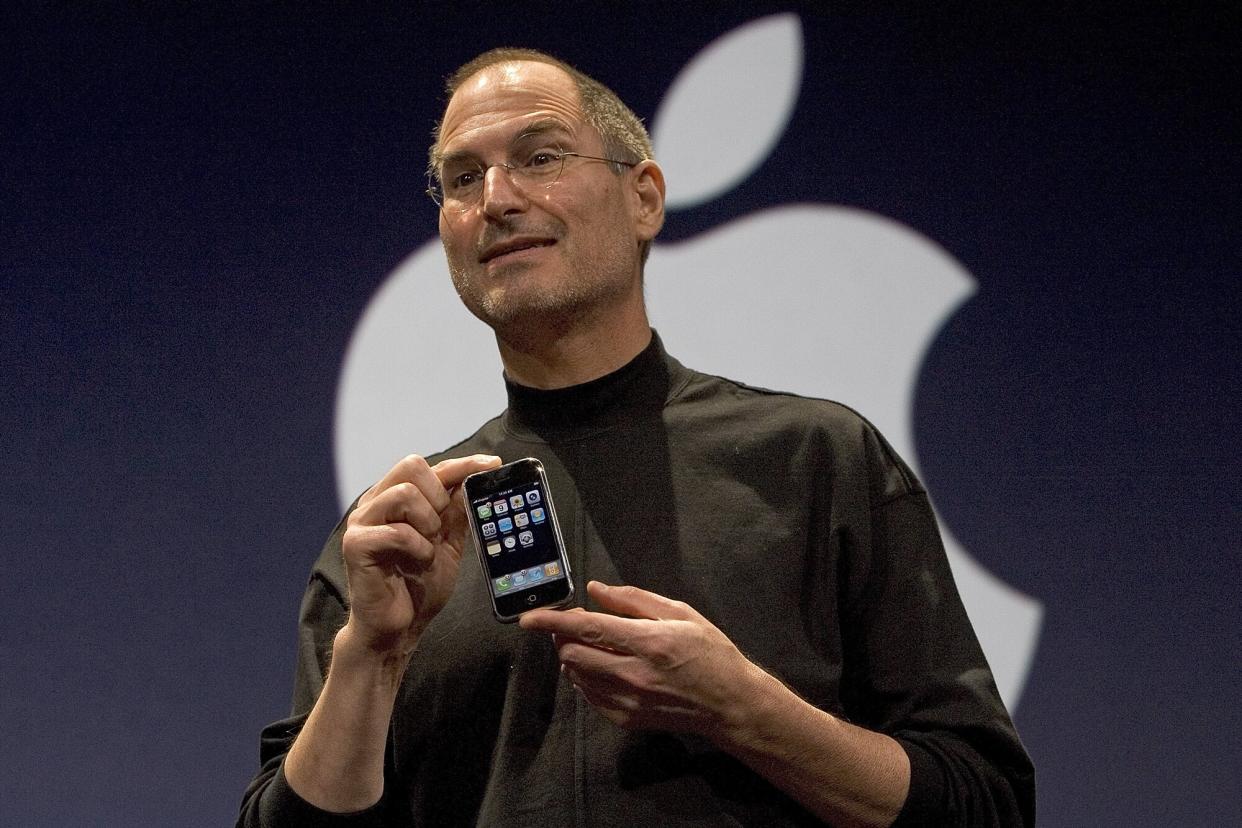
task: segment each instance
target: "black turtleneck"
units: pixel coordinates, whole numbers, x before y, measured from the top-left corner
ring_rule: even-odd
[[[464,441],[432,459],[487,452],[509,461],[532,455],[544,462],[577,582],[630,583],[688,603],[723,630],[750,657],[820,709],[896,738],[911,758],[911,789],[899,824],[1022,825],[1034,822],[1033,770],[998,695],[955,589],[926,495],[907,467],[867,422],[840,404],[760,390],[688,370],[669,356],[655,335],[647,348],[623,368],[593,381],[565,389],[539,390],[508,383],[509,408]],[[548,637],[493,621],[482,569],[465,560],[452,599],[424,634],[408,669],[392,722],[385,797],[375,809],[345,818],[317,811],[295,796],[279,772],[283,756],[322,686],[333,636],[344,620],[346,587],[339,554],[343,520],[320,556],[304,599],[293,717],[265,731],[264,768],[248,792],[240,824],[469,826],[814,825],[804,809],[734,759],[695,739],[666,733],[621,731],[583,701],[563,677]]]
[[[622,426],[634,417],[660,411],[676,392],[678,385],[684,385],[692,374],[665,352],[658,334],[654,330],[648,345],[624,366],[600,378],[570,387],[549,390],[537,389],[519,384],[504,376],[509,405],[502,419],[506,431],[516,436],[539,436],[546,439],[563,438],[586,438],[596,431]]]

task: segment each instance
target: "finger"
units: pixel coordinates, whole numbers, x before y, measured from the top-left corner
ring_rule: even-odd
[[[348,528],[343,539],[343,553],[347,566],[362,567],[377,565],[383,568],[398,567],[404,572],[418,572],[430,566],[434,559],[435,550],[433,544],[406,523],[394,523],[375,526],[357,525]]]
[[[413,468],[420,466],[427,466],[426,460],[418,454],[410,454],[402,458],[391,467],[380,480],[375,483],[368,491],[369,496],[374,497],[391,487],[402,482],[412,482]]]
[[[482,454],[477,454],[465,457],[446,459],[436,464],[432,469],[440,484],[447,490],[459,485],[471,474],[497,467],[502,464],[501,458],[492,455]]]
[[[450,496],[450,506],[440,513],[442,535],[460,551],[464,543],[468,528],[464,491],[459,487],[452,490]]]
[[[424,458],[416,454],[411,454],[399,461],[389,471],[369,492],[373,498],[392,486],[408,482],[418,487],[437,511],[443,510],[449,503],[448,491],[462,481],[469,474],[499,465],[501,458],[482,454],[446,459],[431,467]]]
[[[528,611],[521,616],[521,618],[533,618],[537,620],[530,623],[536,623],[540,614],[561,615],[569,613],[576,614],[580,614],[588,612],[584,607],[570,607],[562,609],[537,609]]]
[[[557,637],[555,640],[558,658],[566,672],[579,683],[584,679],[593,681],[598,680],[609,680],[633,685],[631,681],[643,667],[643,661],[639,656],[582,643],[576,640]]]
[[[469,543],[468,538],[470,532],[463,487],[458,486],[452,490],[450,506],[440,514],[442,523],[441,538],[455,549],[460,555],[464,553]]]
[[[649,621],[586,611],[568,612],[540,609],[524,613],[519,619],[519,625],[526,630],[550,633],[559,639],[568,639],[622,653],[635,653],[642,639],[649,633]]]
[[[687,604],[632,586],[610,586],[597,581],[590,581],[587,586],[588,595],[607,611],[642,619],[663,620],[694,620],[702,617],[694,609]]]
[[[386,489],[365,505],[358,508],[351,517],[351,524],[376,525],[405,523],[429,538],[441,530],[441,517],[422,491],[412,482],[403,482]]]
[[[640,704],[632,688],[622,683],[603,680],[591,676],[577,675],[571,672],[566,675],[571,683],[592,706],[614,710],[636,711]]]
[[[602,691],[595,688],[579,684],[573,684],[575,688],[590,705],[599,710],[602,714],[615,721],[615,716],[629,716],[637,707],[636,702],[631,698],[621,694]]]
[[[451,500],[450,507],[441,511],[442,529],[445,539],[460,552],[464,549],[468,532],[468,524],[464,492],[461,482],[471,474],[501,465],[501,458],[492,455],[481,454],[468,457],[443,461],[432,468],[443,485],[449,486]]]

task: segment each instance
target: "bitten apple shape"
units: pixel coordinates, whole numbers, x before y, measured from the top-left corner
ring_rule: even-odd
[[[947,319],[975,292],[975,280],[949,253],[913,229],[874,213],[824,204],[793,204],[754,213],[677,243],[656,243],[646,273],[650,313],[672,353],[692,367],[762,386],[847,402],[873,421],[917,473],[911,403],[925,352]],[[337,394],[335,445],[338,493],[343,508],[408,451],[431,453],[450,446],[503,409],[505,402],[494,338],[465,311],[452,289],[440,244],[434,240],[421,246],[388,277],[359,320],[344,359]],[[668,207],[672,212],[717,197],[751,176],[775,146],[795,106],[802,72],[802,35],[797,15],[783,14],[755,20],[709,44],[676,78],[655,119],[655,150],[670,183]],[[1006,704],[1015,709],[1033,656],[1042,619],[1042,606],[979,566],[941,520],[941,531],[958,586]]]
[[[919,472],[912,418],[914,393],[925,353],[944,323],[975,292],[975,280],[952,255],[913,229],[875,213],[833,205],[801,204],[763,210],[678,243],[656,244],[646,272],[651,314],[672,352],[698,368],[767,387],[847,402],[873,421],[902,456]],[[751,176],[778,141],[795,109],[802,68],[802,35],[798,16],[784,13],[752,21],[712,42],[680,72],[658,110],[653,129],[654,149],[669,182],[670,211],[703,203]],[[1042,619],[1043,606],[979,566],[940,519],[941,534],[962,598],[1006,703],[1015,708],[1032,661]]]

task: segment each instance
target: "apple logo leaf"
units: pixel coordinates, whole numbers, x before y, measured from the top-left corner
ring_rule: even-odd
[[[871,420],[919,474],[912,413],[915,392],[926,353],[945,323],[976,292],[976,280],[952,254],[913,228],[874,212],[830,204],[785,204],[748,214],[680,241],[655,243],[646,271],[650,315],[672,353],[699,370],[812,397],[847,401]],[[801,30],[794,14],[753,20],[709,45],[678,77],[656,118],[656,157],[667,170],[674,206],[688,206],[719,195],[749,175],[765,160],[791,116],[802,65]],[[1032,662],[1044,614],[1041,602],[1017,590],[979,564],[940,519],[942,538],[961,596],[991,667],[1002,698],[1014,710]],[[775,66],[777,77],[764,76],[764,67]],[[676,190],[682,178],[689,178],[689,188]]]
[[[657,111],[652,132],[655,155],[668,176],[667,208],[681,209],[703,203],[731,189],[747,178],[767,158],[787,126],[800,90],[803,65],[802,31],[798,15],[787,13],[757,19],[726,34],[707,46],[678,74]]]

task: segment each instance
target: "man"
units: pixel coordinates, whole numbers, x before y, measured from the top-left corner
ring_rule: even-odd
[[[455,286],[467,307],[494,330],[505,369],[510,406],[463,443],[434,458],[406,457],[361,496],[327,544],[304,600],[295,716],[264,731],[264,768],[246,794],[240,825],[747,825],[1032,824],[1033,774],[957,597],[924,491],[871,425],[843,406],[755,389],[688,370],[667,355],[649,327],[641,288],[644,255],[663,222],[664,181],[639,120],[601,85],[541,53],[504,49],[484,54],[454,74],[431,158],[442,239]],[[547,469],[584,607],[528,612],[517,625],[498,625],[489,613],[485,579],[470,557],[460,485],[468,474],[526,456],[538,456]]]

